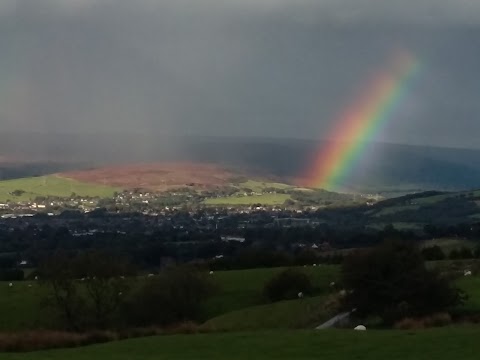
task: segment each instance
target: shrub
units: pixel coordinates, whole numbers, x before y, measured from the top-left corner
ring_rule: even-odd
[[[423,256],[425,260],[429,261],[440,260],[444,260],[446,256],[441,247],[440,247],[436,245],[435,246],[429,247],[422,249],[422,256]]]
[[[150,280],[134,294],[131,300],[126,305],[126,312],[129,323],[140,326],[157,325],[168,325],[197,320],[199,319],[204,301],[212,295],[215,289],[206,275],[191,268],[177,268],[169,270]]]
[[[19,269],[4,269],[0,270],[0,281],[20,281],[24,280],[24,274],[23,270]]]
[[[402,242],[388,242],[377,247],[368,253],[352,255],[346,260],[342,268],[343,280],[348,289],[353,291],[349,292],[346,298],[346,304],[349,309],[356,308],[358,315],[363,316],[376,315],[381,317],[385,323],[390,324],[407,317],[420,317],[440,312],[463,301],[463,294],[458,289],[452,288],[447,280],[436,273],[427,270],[420,252],[413,244]]]
[[[395,323],[394,328],[402,330],[407,330],[422,329],[432,327],[438,327],[445,326],[451,324],[452,320],[450,314],[446,313],[438,313],[427,317],[419,318],[406,318],[399,321]]]
[[[304,273],[300,271],[292,269],[287,269],[276,275],[265,284],[264,291],[265,296],[271,301],[276,301],[290,299],[294,299],[298,297],[298,293],[301,292],[306,295],[311,294],[313,289],[310,278]]]
[[[99,331],[83,333],[78,333],[59,331],[51,331],[40,330],[36,331],[32,331],[15,333],[0,333],[0,351],[15,352],[21,352],[48,349],[59,348],[75,347],[112,341],[117,339],[117,334],[110,332],[99,332]]]

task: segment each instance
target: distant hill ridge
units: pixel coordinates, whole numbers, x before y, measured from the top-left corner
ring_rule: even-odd
[[[292,184],[311,166],[311,162],[320,148],[329,142],[300,139],[288,139],[205,137],[161,137],[156,134],[146,135],[124,134],[0,134],[0,154],[7,158],[36,159],[45,163],[59,163],[55,170],[47,172],[41,166],[28,174],[22,167],[21,176],[28,176],[60,172],[74,168],[81,169],[129,163],[171,163],[184,162],[196,164],[214,164],[222,168],[243,170],[258,177],[274,177],[278,181]],[[404,145],[381,143],[372,143],[367,146],[364,158],[342,183],[340,187],[356,192],[370,193],[377,192],[394,196],[404,193],[431,190],[451,191],[466,190],[480,187],[480,150]]]

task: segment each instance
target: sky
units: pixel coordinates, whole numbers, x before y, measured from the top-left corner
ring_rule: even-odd
[[[0,8],[0,121],[3,132],[119,133],[171,135],[246,136],[324,139],[340,114],[364,88],[372,74],[382,68],[396,49],[408,50],[423,66],[402,103],[375,140],[398,143],[479,148],[478,137],[480,130],[480,0],[227,0],[1,0]]]

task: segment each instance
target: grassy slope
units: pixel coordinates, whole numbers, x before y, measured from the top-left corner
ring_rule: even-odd
[[[471,241],[462,239],[452,238],[443,238],[439,239],[435,239],[423,241],[421,244],[422,248],[428,247],[437,246],[441,247],[444,252],[448,255],[449,252],[454,249],[459,249],[463,247],[469,248],[473,250],[476,248],[477,244],[475,241]]]
[[[480,310],[480,276],[476,276],[474,277],[466,277],[460,278],[457,282],[458,287],[462,289],[469,296],[462,308],[464,310],[478,313]]]
[[[232,311],[252,306],[263,304],[265,301],[262,294],[264,283],[276,274],[285,268],[268,268],[266,269],[256,269],[216,272],[212,275],[214,280],[219,286],[220,292],[207,303],[207,313],[204,319],[208,319]],[[311,276],[313,284],[321,293],[325,293],[331,281],[336,281],[339,275],[337,266],[321,266],[317,267],[300,268]]]
[[[287,199],[291,199],[291,196],[287,194],[268,194],[244,196],[244,192],[248,189],[258,193],[263,192],[265,189],[272,188],[279,190],[312,191],[311,189],[300,188],[290,185],[281,183],[248,179],[246,182],[231,185],[238,188],[238,196],[234,195],[230,197],[226,197],[207,199],[204,204],[211,205],[250,205],[258,203],[265,205],[282,205]]]
[[[361,360],[378,359],[401,360],[407,359],[418,360],[450,360],[455,359],[470,360],[477,359],[480,351],[480,328],[444,328],[420,331],[378,331],[356,332],[350,330],[306,331],[299,330],[244,333],[205,334],[199,335],[181,335],[135,339],[75,349],[49,351],[21,354],[2,354],[3,360],[88,360],[92,359],[113,360],[144,360],[207,359],[211,360],[222,359],[273,359],[277,360],[288,359],[314,359],[333,360],[354,359]]]
[[[314,285],[318,290],[318,297],[290,301],[267,305],[262,293],[264,283],[283,268],[277,268],[216,272],[212,275],[213,279],[218,285],[220,290],[207,304],[204,320],[215,319],[217,326],[223,328],[228,321],[236,322],[239,328],[246,329],[252,328],[256,320],[257,328],[262,328],[274,326],[293,327],[304,325],[311,319],[323,320],[324,315],[322,307],[318,313],[301,306],[305,304],[314,306],[316,304],[323,305],[325,296],[329,291],[329,282],[338,280],[339,268],[335,266],[320,266],[314,267],[300,268],[311,275]],[[52,324],[54,317],[40,302],[44,290],[35,282],[14,282],[14,286],[10,288],[7,282],[0,282],[0,330],[17,330],[42,327],[47,327]],[[473,311],[480,311],[480,276],[459,278],[458,284],[470,296],[464,308]],[[293,312],[299,314],[298,322],[290,317]]]
[[[425,197],[413,198],[405,203],[402,201],[399,203],[395,203],[382,209],[378,211],[374,210],[369,210],[368,213],[373,214],[373,217],[379,217],[389,215],[393,215],[399,212],[404,211],[414,211],[418,209],[422,206],[432,205],[450,198],[458,197],[464,195],[466,196],[472,194],[475,196],[480,196],[480,190],[476,190],[474,191],[469,191],[455,192],[436,195],[429,196]],[[480,213],[472,216],[474,218],[480,218]],[[389,200],[395,200],[394,198]]]
[[[232,311],[264,303],[262,292],[264,283],[275,274],[282,270],[281,268],[214,272],[213,281],[219,286],[219,291],[208,303],[204,320]],[[13,282],[13,287],[9,287],[7,282],[0,282],[0,331],[29,329],[33,328],[46,327],[52,324],[54,317],[41,303],[45,290],[35,281],[24,281],[22,282]],[[334,266],[307,267],[304,270],[311,275],[315,286],[320,289],[325,289],[331,281],[337,279],[338,268]]]
[[[24,330],[30,328],[45,328],[52,324],[53,318],[47,308],[41,304],[41,299],[44,298],[45,290],[36,282],[30,282],[24,281],[22,282],[14,282],[12,287],[8,286],[9,282],[0,282],[0,331]]]
[[[203,325],[208,329],[214,329],[218,331],[237,331],[267,329],[308,328],[312,328],[327,320],[336,314],[328,311],[325,307],[327,296],[317,296],[315,297],[276,302],[271,304],[259,305],[231,312],[209,320]]]
[[[17,201],[26,201],[35,199],[38,196],[49,196],[66,197],[70,196],[73,192],[80,196],[103,197],[112,197],[114,192],[121,190],[119,189],[107,186],[90,184],[68,179],[53,175],[48,176],[37,177],[0,181],[0,201],[4,202],[8,200]],[[26,192],[18,197],[8,194],[16,190],[22,190]]]
[[[243,183],[238,184],[237,186],[242,189],[251,189],[251,190],[256,192],[260,192],[267,188],[284,189],[295,188],[290,185],[280,183],[265,181],[251,180],[250,178],[249,180]]]

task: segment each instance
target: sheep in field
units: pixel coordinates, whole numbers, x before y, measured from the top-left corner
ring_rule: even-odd
[[[354,330],[359,331],[365,331],[367,330],[365,326],[363,325],[359,325],[355,327]]]

